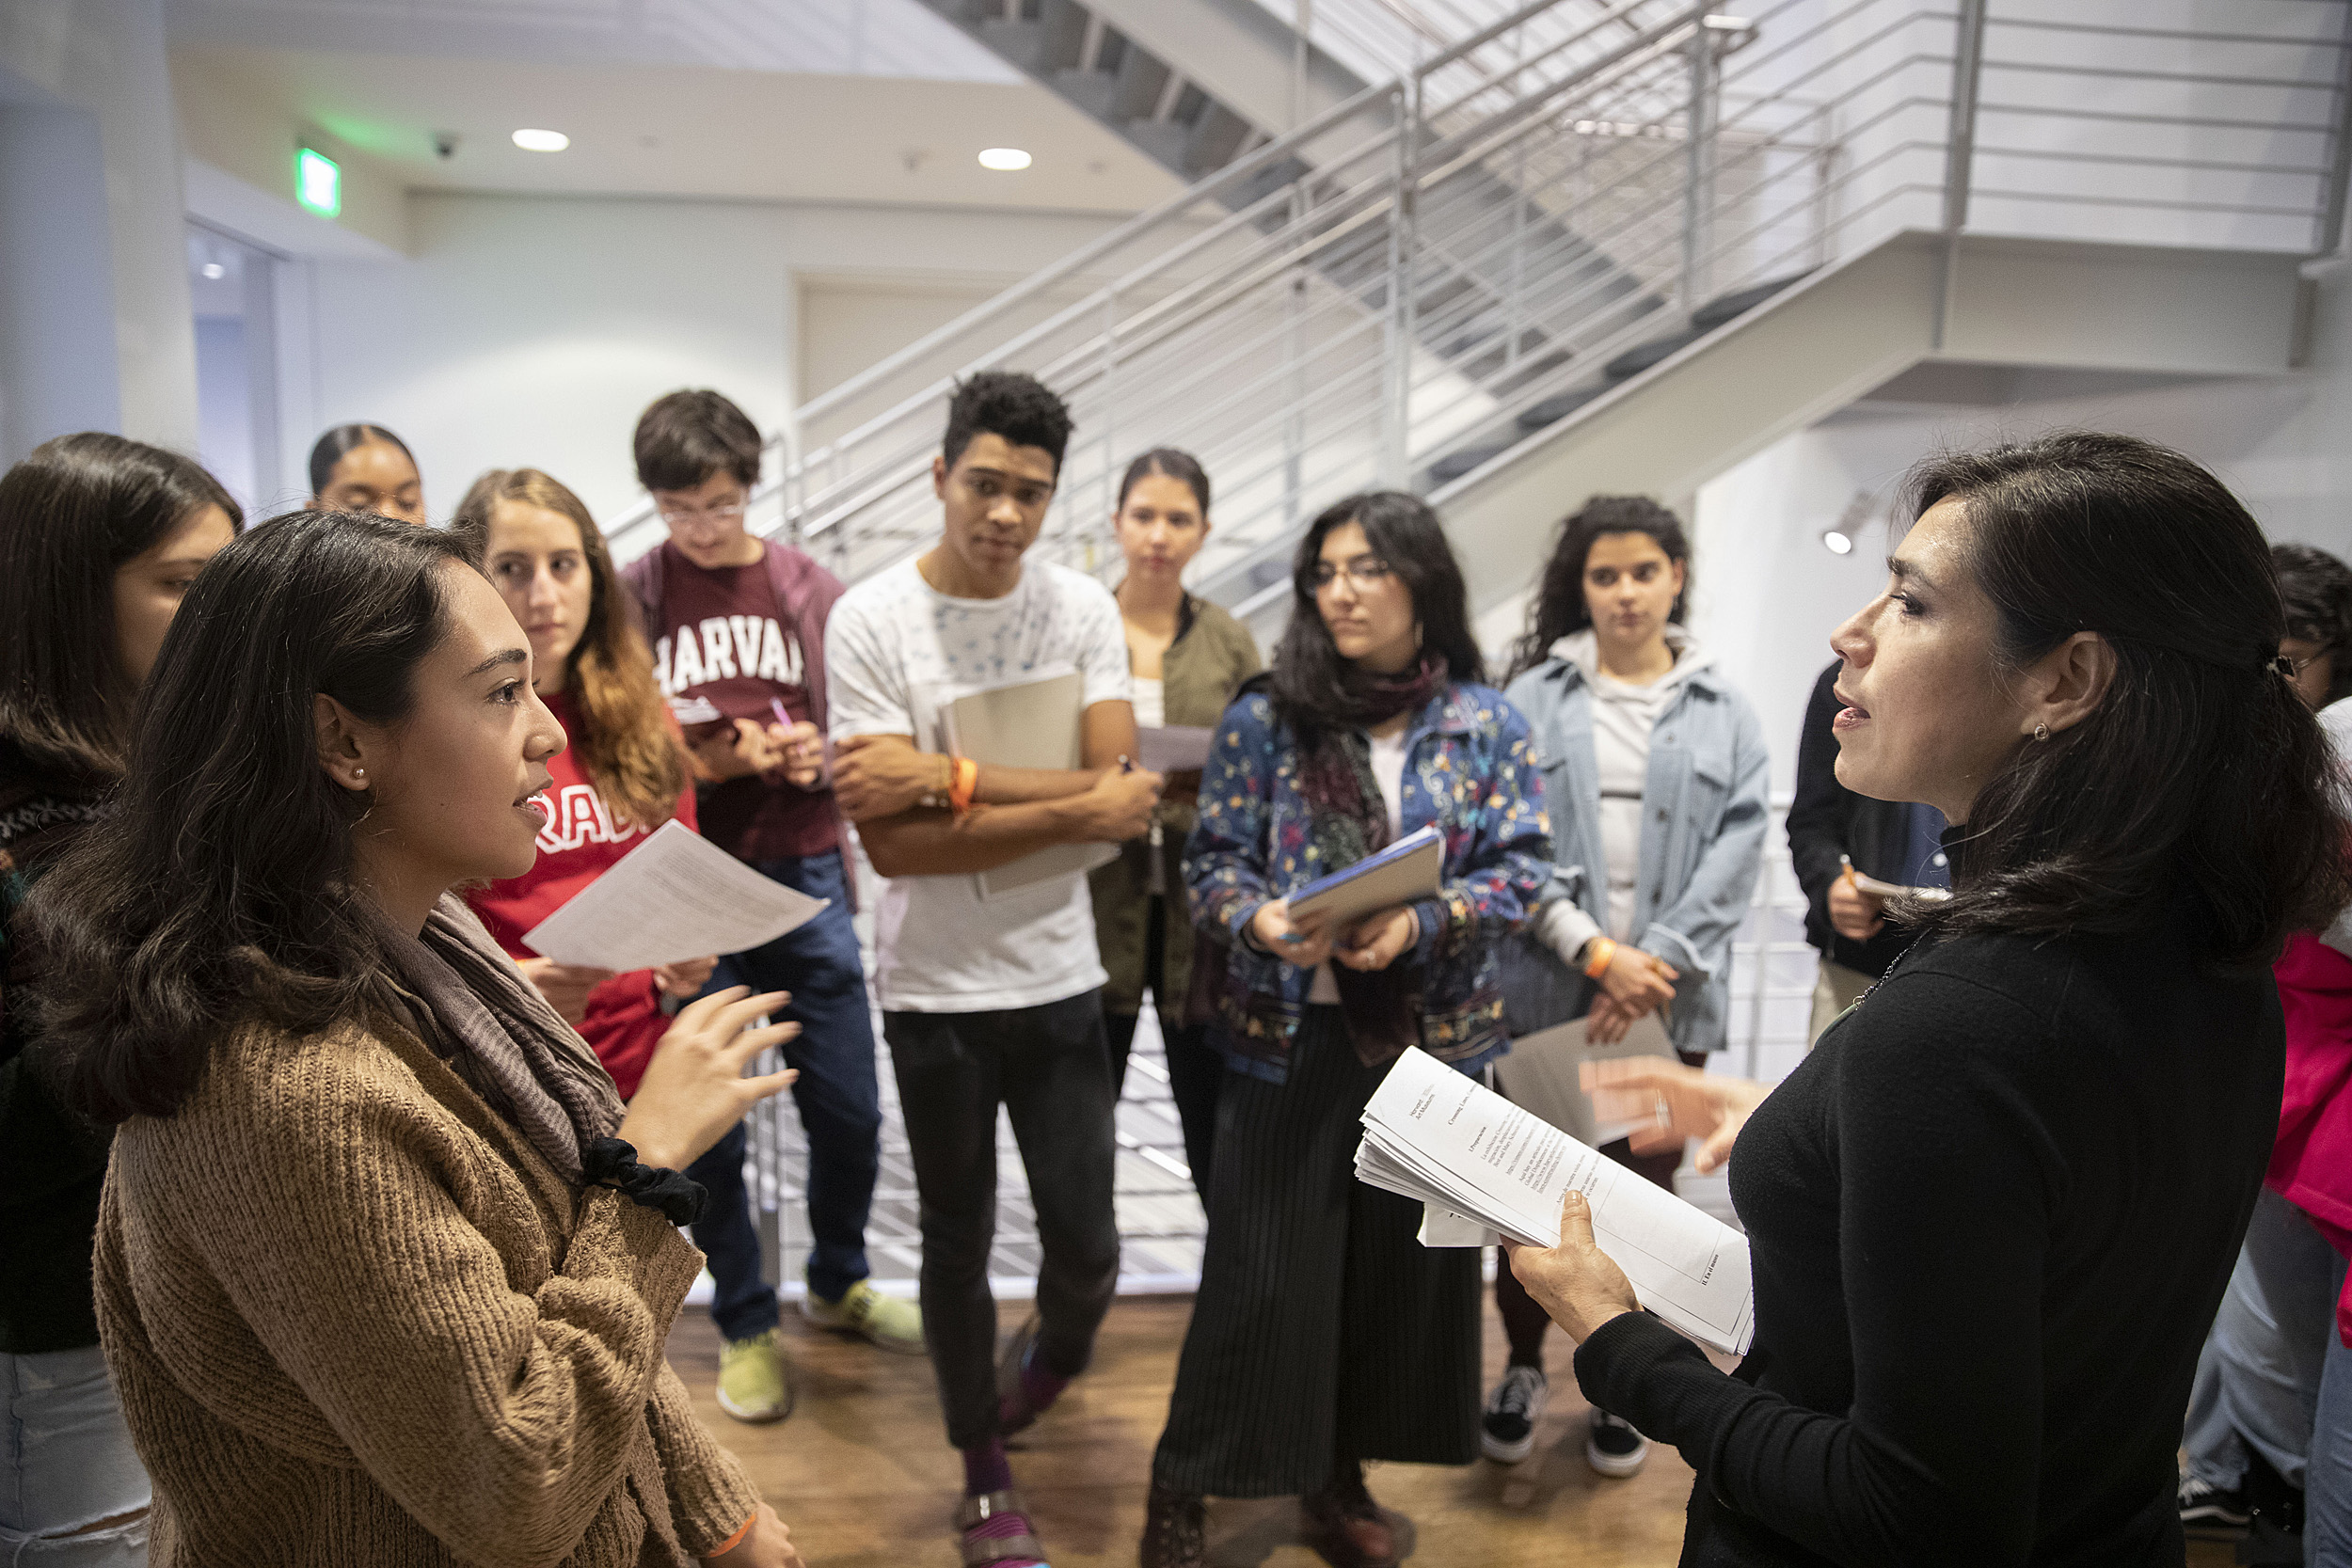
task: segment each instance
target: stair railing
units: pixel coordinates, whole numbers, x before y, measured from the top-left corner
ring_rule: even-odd
[[[1287,546],[1318,505],[1375,483],[1438,489],[1611,396],[1789,279],[1854,255],[1901,229],[1987,230],[2195,243],[2217,221],[2228,244],[2288,250],[2316,247],[2330,219],[2328,173],[2344,166],[2343,6],[2303,4],[2304,26],[2238,34],[2074,23],[2059,1],[1965,0],[1960,18],[1912,0],[1762,0],[1730,14],[1702,5],[1550,0],[1513,10],[1393,82],[1356,95],[803,407],[784,434],[781,473],[756,499],[755,527],[795,537],[850,578],[902,558],[937,529],[928,477],[952,375],[997,364],[1033,371],[1070,400],[1078,427],[1041,549],[1081,569],[1110,569],[1107,523],[1125,458],[1154,444],[1193,450],[1216,481],[1216,528],[1195,573],[1200,591],[1233,605],[1287,594]],[[624,554],[658,536],[650,516],[616,532]],[[2211,101],[2233,91],[2271,95],[2266,115]],[[1974,152],[1954,155],[1963,122]]]

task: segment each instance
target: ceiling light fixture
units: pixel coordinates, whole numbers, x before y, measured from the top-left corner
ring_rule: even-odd
[[[1018,171],[1029,167],[1033,161],[1030,152],[1015,148],[989,148],[977,153],[977,160],[983,167],[997,171]]]
[[[1820,537],[1823,545],[1835,555],[1843,556],[1851,553],[1855,546],[1853,539],[1840,528],[1834,527],[1824,531]]]
[[[207,280],[217,280],[226,277],[227,269],[222,263],[215,261],[209,261],[202,264],[199,269],[200,275]]]
[[[511,138],[515,146],[525,150],[538,152],[555,152],[564,150],[570,144],[570,138],[565,134],[552,130],[525,128],[515,131]]]

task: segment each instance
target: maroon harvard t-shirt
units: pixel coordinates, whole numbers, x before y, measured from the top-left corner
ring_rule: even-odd
[[[796,722],[810,719],[801,629],[778,603],[764,562],[738,567],[702,568],[664,542],[660,614],[653,631],[656,668],[661,689],[691,732],[701,730],[696,718],[747,719],[764,724],[777,721],[771,699]],[[837,831],[830,796],[762,775],[703,785],[699,792],[700,832],[747,863],[818,854],[837,847]],[[822,626],[805,628],[808,638],[822,639]]]

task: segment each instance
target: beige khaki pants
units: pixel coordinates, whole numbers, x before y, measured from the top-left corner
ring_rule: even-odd
[[[1819,962],[1819,974],[1813,995],[1808,1047],[1818,1042],[1822,1033],[1875,982],[1871,976],[1824,958]]]

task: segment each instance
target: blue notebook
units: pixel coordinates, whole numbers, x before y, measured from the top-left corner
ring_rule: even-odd
[[[1301,887],[1288,896],[1288,911],[1292,919],[1325,911],[1334,923],[1343,924],[1371,913],[1436,895],[1442,871],[1443,841],[1438,827],[1431,825],[1420,829],[1354,864]]]

